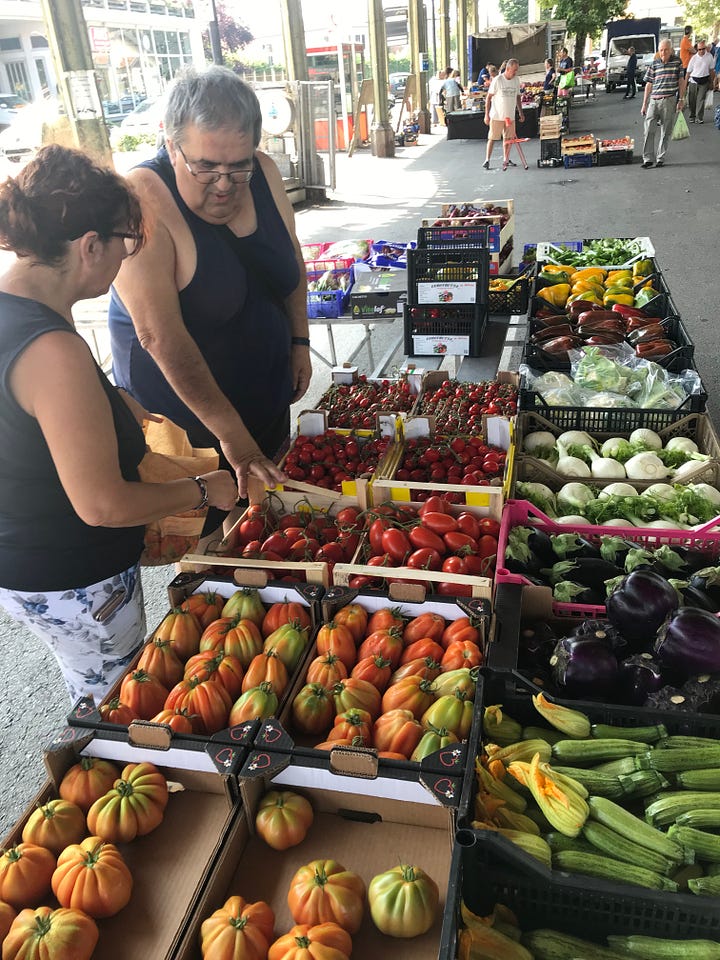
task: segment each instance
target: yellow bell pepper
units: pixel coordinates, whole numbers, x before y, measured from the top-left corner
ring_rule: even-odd
[[[565,273],[569,272],[568,266],[549,263],[542,265],[542,271],[549,273]]]
[[[537,296],[553,306],[563,308],[566,303],[571,291],[570,285],[565,283],[560,283],[544,288],[538,291]]]
[[[579,300],[587,301],[602,306],[603,304],[603,294],[589,291],[573,294],[567,299],[566,305],[568,305],[574,301]]]
[[[579,280],[572,284],[572,293],[593,292],[602,296],[603,290],[602,285],[591,280]]]
[[[591,277],[595,277],[603,281],[607,272],[604,268],[596,267],[586,267],[571,274],[571,282],[575,282],[579,280],[588,279]]]
[[[612,293],[608,293],[603,299],[603,305],[609,307],[615,304],[627,306],[635,306],[635,299],[632,294]]]
[[[653,263],[651,259],[645,259],[634,262],[633,266],[633,276],[635,277],[648,276],[654,272]]]
[[[632,272],[629,270],[616,270],[609,272],[606,278],[606,284],[612,284],[615,280],[625,279],[632,280]]]

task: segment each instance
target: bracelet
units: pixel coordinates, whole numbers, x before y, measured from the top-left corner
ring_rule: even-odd
[[[292,336],[291,341],[292,345],[297,345],[309,347],[310,345],[310,341],[309,337]]]
[[[191,509],[198,510],[203,509],[208,506],[209,499],[208,494],[208,488],[206,480],[199,476],[197,476],[192,478],[198,486],[201,494],[201,500],[196,506]]]

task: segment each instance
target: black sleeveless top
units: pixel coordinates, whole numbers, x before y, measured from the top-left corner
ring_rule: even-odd
[[[174,172],[165,148],[161,149],[155,158],[140,165],[154,171],[167,186],[192,233],[197,253],[197,267],[189,284],[178,293],[184,324],[196,343],[222,392],[226,395],[252,434],[257,435],[272,420],[287,410],[293,393],[290,364],[291,326],[282,302],[299,283],[299,271],[293,244],[256,157],[250,187],[257,215],[257,231],[246,237],[236,237],[228,227],[208,223],[188,208],[177,190]],[[187,430],[194,445],[215,445],[214,438],[175,393],[148,352],[140,345],[130,315],[113,287],[109,313],[114,379],[150,411],[165,415]]]
[[[56,591],[87,586],[120,573],[138,561],[143,547],[144,527],[110,528],[88,526],[76,514],[62,486],[44,436],[37,421],[19,406],[9,387],[10,373],[15,362],[29,344],[44,333],[60,330],[79,337],[61,316],[46,306],[36,301],[0,292],[0,586],[25,591]],[[137,467],[146,450],[143,432],[124,401],[96,364],[99,380],[110,402],[117,439],[121,473],[127,481],[138,481]]]

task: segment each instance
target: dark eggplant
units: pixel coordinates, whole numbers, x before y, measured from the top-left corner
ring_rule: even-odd
[[[707,611],[691,607],[684,607],[667,620],[658,631],[653,650],[663,669],[664,674],[673,682],[682,683],[696,675],[720,673],[720,619]]]
[[[567,580],[583,585],[604,596],[606,581],[622,575],[622,571],[613,564],[599,558],[584,558],[563,560],[556,564],[549,570],[542,569],[541,573],[549,576],[551,583]]]
[[[682,692],[696,701],[699,711],[715,714],[720,713],[720,677],[704,674],[687,680],[682,687]]]
[[[600,551],[596,546],[587,540],[575,534],[569,533],[549,536],[555,556],[560,560],[571,559],[589,558],[596,559],[600,558]]]
[[[696,607],[711,613],[716,613],[720,612],[720,606],[714,603],[709,595],[702,590],[695,587],[685,580],[679,580],[672,578],[668,578],[668,581],[680,595],[682,606]]]
[[[616,653],[622,653],[628,644],[617,629],[604,620],[582,620],[572,631],[572,636],[579,639],[592,639],[606,644]]]
[[[629,574],[608,597],[606,603],[608,620],[615,626],[628,642],[630,649],[646,645],[664,622],[666,618],[677,610],[679,603],[678,595],[671,585],[663,578],[653,572],[638,570]]]
[[[650,653],[640,653],[629,657],[621,661],[619,666],[617,699],[619,703],[636,706],[641,706],[646,703],[647,698],[661,689],[664,684],[660,665],[652,657]]]
[[[527,541],[529,547],[532,551],[542,562],[542,566],[550,566],[555,562],[556,558],[551,539],[548,535],[539,529],[531,528],[525,528],[530,530],[530,534]]]
[[[644,706],[656,710],[660,710],[687,714],[697,712],[697,704],[694,698],[686,695],[679,689],[672,686],[664,686],[662,689],[649,695],[646,700]]]
[[[697,570],[689,580],[690,585],[701,591],[709,597],[712,603],[716,604],[716,610],[720,610],[720,567],[705,567]]]
[[[609,646],[604,641],[575,639],[573,643],[567,643],[563,640],[558,642],[550,662],[553,672],[553,678],[564,693],[574,698],[593,699],[607,699],[617,682],[618,668],[617,659]]]
[[[693,572],[698,571],[708,566],[708,555],[699,551],[678,545],[673,545],[672,550],[683,559],[687,572]]]
[[[520,650],[535,658],[536,662],[546,663],[557,641],[557,637],[551,627],[542,621],[522,627],[520,633]]]
[[[568,580],[564,580],[556,583],[553,589],[553,599],[558,602],[563,603],[584,604],[598,606],[603,606],[605,602],[604,596],[601,591],[594,590],[590,587]]]
[[[508,540],[505,552],[504,563],[505,568],[515,573],[535,576],[539,574],[542,564],[531,548],[528,543],[530,535],[534,532],[530,527],[513,527],[508,536]]]

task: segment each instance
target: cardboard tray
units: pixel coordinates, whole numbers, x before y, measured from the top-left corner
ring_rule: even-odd
[[[169,779],[183,788],[171,794],[162,823],[155,831],[128,844],[118,845],[133,877],[133,891],[129,904],[114,917],[96,921],[101,935],[94,956],[103,960],[125,960],[129,957],[175,960],[177,947],[194,912],[194,904],[211,882],[214,864],[232,833],[239,815],[239,803],[236,778],[245,756],[244,750],[236,755],[233,765],[223,772],[200,773],[166,764],[166,757],[149,757]],[[70,728],[61,733],[48,747],[44,758],[50,777],[19,819],[1,846],[6,847],[19,840],[23,826],[38,804],[57,796],[57,787],[67,769],[82,755],[104,756],[102,742],[85,731]],[[49,905],[57,905],[51,894],[43,901]],[[136,762],[138,757],[127,755],[126,762]]]
[[[416,864],[430,874],[439,886],[441,903],[435,924],[424,936],[408,940],[390,939],[376,929],[366,908],[360,930],[353,937],[353,960],[374,960],[391,956],[396,960],[435,960],[438,954],[446,892],[449,880],[452,849],[453,810],[436,801],[422,786],[403,796],[396,780],[371,779],[361,782],[338,775],[309,775],[281,754],[250,756],[244,768],[243,801],[245,816],[237,820],[216,863],[208,890],[198,900],[194,914],[174,960],[199,960],[198,936],[202,922],[232,894],[268,902],[276,914],[275,936],[286,933],[294,924],[285,901],[292,877],[301,866],[315,859],[333,858],[360,875],[368,886],[373,876],[401,862]],[[260,797],[269,788],[298,790],[310,800],[315,812],[314,822],[302,844],[281,853],[268,848],[254,833],[254,814]]]

